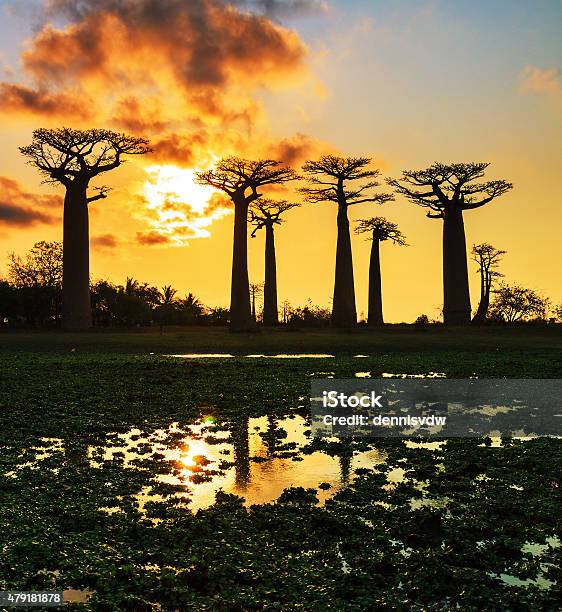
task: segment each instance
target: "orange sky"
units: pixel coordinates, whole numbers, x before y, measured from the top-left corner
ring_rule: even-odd
[[[91,205],[91,275],[122,283],[128,275],[159,286],[171,284],[182,292],[192,291],[207,305],[228,305],[233,217],[223,198],[193,184],[193,174],[223,156],[272,157],[299,167],[305,159],[327,152],[372,156],[384,176],[397,176],[403,168],[423,168],[435,161],[490,161],[489,179],[504,178],[516,185],[512,191],[487,207],[465,213],[468,246],[485,241],[508,252],[500,268],[508,281],[521,283],[561,301],[560,244],[562,188],[558,178],[562,164],[562,88],[559,46],[551,32],[551,3],[540,3],[536,24],[515,10],[504,19],[506,32],[491,38],[491,17],[463,2],[455,10],[440,2],[405,3],[325,2],[276,2],[276,14],[260,12],[261,2],[237,2],[235,6],[218,0],[130,2],[50,0],[35,14],[36,30],[27,29],[25,15],[0,1],[6,35],[0,48],[0,134],[0,274],[5,271],[6,253],[27,251],[36,241],[62,239],[60,188],[42,185],[37,172],[26,164],[16,147],[28,144],[35,127],[106,127],[148,137],[155,150],[150,156],[132,159],[103,179],[114,189],[106,200]],[[365,204],[350,209],[350,219],[382,215],[399,224],[411,247],[382,246],[384,313],[388,321],[410,321],[423,312],[437,318],[441,302],[441,221],[426,219],[423,210],[400,199],[384,206]],[[276,234],[280,300],[302,305],[308,299],[327,307],[332,296],[337,212],[332,204],[307,204],[290,212]],[[352,237],[358,310],[365,311],[369,242]],[[251,282],[263,281],[263,235],[249,241]],[[478,282],[475,265],[470,264],[474,307],[477,301]]]

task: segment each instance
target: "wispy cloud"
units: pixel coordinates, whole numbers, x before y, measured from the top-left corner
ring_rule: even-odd
[[[562,102],[562,75],[559,69],[555,67],[544,69],[532,65],[528,65],[519,73],[519,85],[521,90],[527,92],[531,92],[548,96]]]

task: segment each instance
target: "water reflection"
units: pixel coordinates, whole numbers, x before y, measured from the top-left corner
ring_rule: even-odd
[[[169,484],[182,485],[189,500],[189,508],[194,511],[213,505],[218,490],[242,496],[246,505],[274,502],[287,487],[317,488],[320,504],[354,479],[356,469],[371,468],[384,462],[384,455],[375,448],[354,453],[350,447],[333,456],[320,451],[305,451],[310,442],[310,426],[303,417],[297,416],[281,419],[265,416],[258,418],[243,417],[228,425],[228,432],[201,422],[183,431],[173,425],[168,431],[158,430],[150,437],[142,437],[138,428],[114,437],[115,443],[102,448],[91,446],[88,455],[93,464],[118,458],[123,462],[123,467],[133,467],[140,457],[147,457],[147,448],[152,454],[161,453],[170,463],[170,472],[156,476],[158,481]],[[151,494],[151,487],[147,485],[137,497],[141,510],[148,500],[161,501],[161,496]],[[164,442],[170,434],[181,437],[177,448],[172,448]]]

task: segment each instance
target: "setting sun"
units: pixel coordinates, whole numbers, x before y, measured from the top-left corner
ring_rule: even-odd
[[[229,209],[223,204],[217,191],[210,187],[198,185],[195,180],[197,170],[180,168],[174,165],[152,165],[146,169],[148,177],[144,187],[144,194],[148,216],[148,220],[152,227],[153,231],[164,237],[170,238],[175,246],[183,246],[188,243],[189,239],[206,237],[210,236],[208,229],[212,222],[230,213]]]

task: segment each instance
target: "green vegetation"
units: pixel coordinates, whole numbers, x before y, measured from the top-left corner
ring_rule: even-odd
[[[162,336],[156,328],[110,331],[95,330],[80,334],[38,331],[17,332],[5,331],[0,334],[0,351],[67,352],[73,349],[84,352],[153,353],[231,353],[240,355],[258,353],[272,354],[279,353],[317,353],[343,355],[368,354],[388,357],[388,353],[425,353],[419,357],[429,370],[433,368],[434,352],[461,351],[466,353],[465,358],[480,364],[480,359],[493,359],[501,364],[512,359],[520,359],[524,368],[532,367],[536,356],[548,370],[560,363],[560,350],[562,346],[562,326],[532,325],[517,327],[463,328],[449,329],[439,326],[417,328],[409,325],[390,325],[381,330],[369,330],[362,328],[346,331],[326,329],[288,329],[264,330],[253,333],[230,333],[222,328],[203,328],[183,327],[167,328]],[[510,375],[515,376],[523,373],[513,370]],[[483,376],[487,366],[482,364]]]
[[[358,371],[407,373],[444,372],[450,377],[558,377],[562,371],[559,331],[552,329],[458,331],[397,329],[391,332],[281,332],[240,335],[218,330],[108,334],[2,333],[0,363],[0,589],[84,588],[95,592],[87,604],[75,604],[75,608],[102,610],[180,610],[342,609],[477,610],[553,610],[559,600],[560,553],[556,532],[560,508],[561,440],[505,441],[500,448],[486,440],[450,440],[439,448],[407,447],[403,442],[391,440],[336,442],[310,440],[308,448],[291,450],[291,444],[280,444],[273,452],[298,462],[303,453],[319,451],[344,459],[372,445],[387,456],[383,464],[357,470],[355,478],[320,507],[315,503],[322,490],[287,489],[277,503],[245,507],[240,498],[221,493],[212,507],[192,514],[182,486],[163,483],[157,476],[175,471],[176,465],[141,440],[161,429],[166,447],[181,447],[184,430],[206,414],[215,418],[202,432],[210,444],[214,436],[227,433],[234,447],[241,448],[248,417],[306,415],[310,379],[332,372],[339,377],[352,377]],[[185,360],[161,357],[160,353],[200,352],[338,353],[337,359],[229,359]],[[133,428],[139,429],[135,461],[128,464],[120,452],[106,457],[103,450]],[[138,494],[147,487],[160,496],[139,509]],[[398,467],[404,469],[405,479],[390,487],[386,476]],[[280,428],[267,433],[282,440]]]

